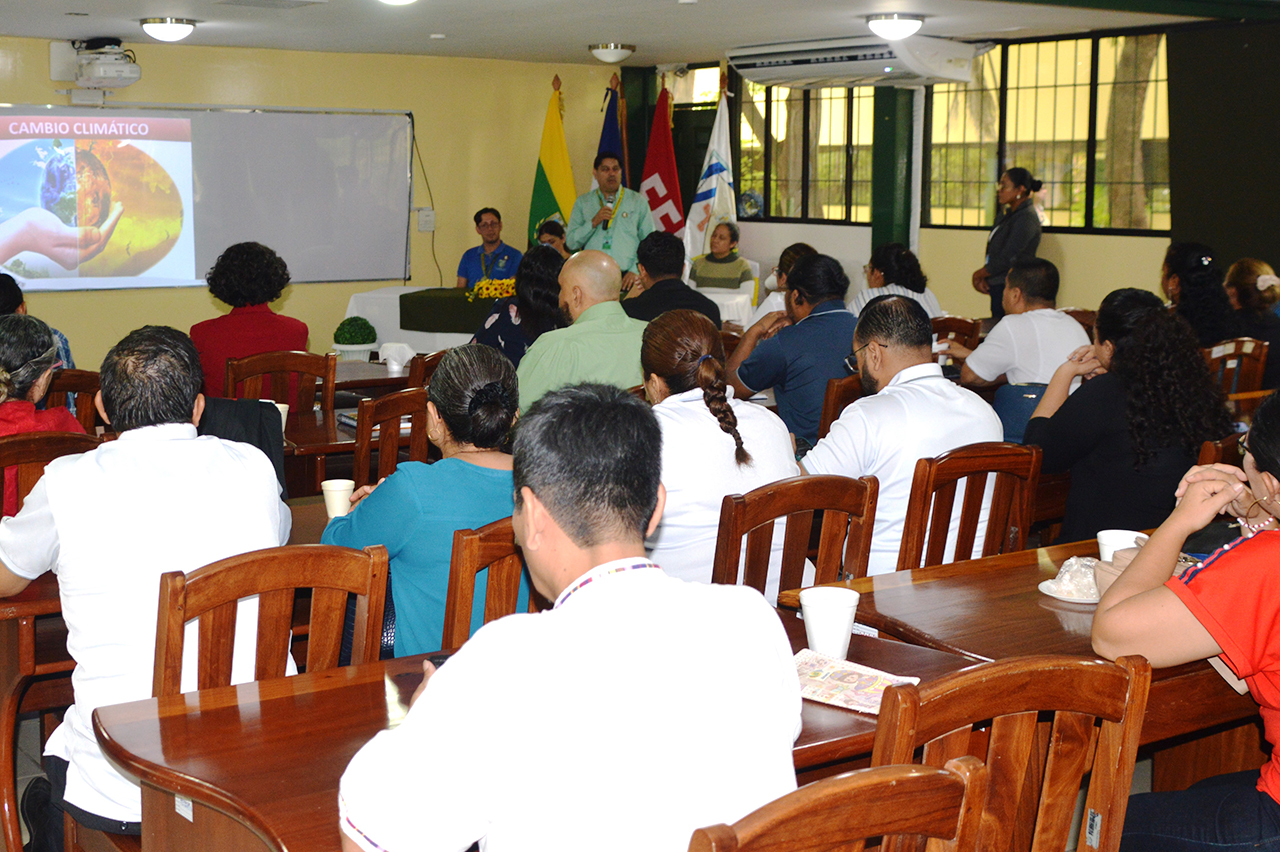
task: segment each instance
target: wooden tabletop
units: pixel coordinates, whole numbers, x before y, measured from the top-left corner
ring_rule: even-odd
[[[390,371],[384,363],[353,360],[339,360],[336,366],[336,390],[354,390],[366,388],[384,388],[397,389],[407,387],[409,370],[407,366],[395,372]]]
[[[94,715],[95,730],[108,756],[149,785],[192,798],[236,819],[275,849],[336,851],[339,847],[336,792],[339,778],[354,753],[377,732],[398,724],[421,677],[421,657],[411,657],[313,674],[100,708]],[[870,753],[876,717],[806,701],[802,708],[803,729],[793,751],[798,769]],[[849,658],[871,666],[928,679],[969,665],[967,658],[890,641],[854,635]],[[779,614],[795,650],[805,646],[803,624],[792,612]]]
[[[337,418],[339,411],[315,409],[309,412],[295,412],[291,410],[286,419],[285,428],[285,455],[322,455],[354,452],[356,440],[355,430],[338,423]],[[354,410],[342,410],[353,414]]]

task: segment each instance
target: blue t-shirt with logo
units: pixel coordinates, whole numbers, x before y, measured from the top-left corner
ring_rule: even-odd
[[[465,251],[458,266],[457,276],[467,278],[467,288],[473,288],[477,282],[485,278],[496,280],[514,278],[523,253],[501,242],[496,250],[486,256],[482,245]]]

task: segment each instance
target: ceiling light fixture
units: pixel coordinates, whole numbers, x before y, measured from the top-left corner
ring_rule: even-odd
[[[399,6],[404,5],[409,5],[417,0],[381,0],[384,4],[389,5]]]
[[[197,21],[189,19],[166,17],[141,19],[140,23],[145,33],[155,39],[167,42],[175,42],[184,39],[194,31]]]
[[[588,46],[590,51],[598,60],[606,63],[615,64],[625,60],[637,49],[635,45],[616,43],[603,43]]]
[[[886,14],[870,15],[865,18],[869,27],[874,34],[887,40],[898,40],[906,38],[918,32],[922,25],[924,20],[923,16],[900,14]]]

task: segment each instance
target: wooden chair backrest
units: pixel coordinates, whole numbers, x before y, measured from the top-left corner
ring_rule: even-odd
[[[1216,441],[1206,441],[1201,445],[1197,465],[1210,465],[1220,463],[1241,467],[1243,462],[1243,452],[1239,445],[1241,433],[1234,433]]]
[[[399,459],[401,417],[410,415],[409,444],[409,460],[426,462],[428,458],[427,417],[426,412],[427,390],[419,385],[374,399],[361,399],[358,407],[353,475],[356,489],[377,481],[395,472]],[[377,429],[378,468],[376,477],[370,477],[370,469],[375,429]]]
[[[352,664],[377,661],[379,657],[388,564],[387,549],[380,545],[358,550],[327,545],[300,545],[265,549],[223,559],[185,575],[179,570],[161,576],[153,687],[154,698],[180,693],[185,627],[189,620],[199,619],[198,689],[228,685],[231,679],[237,603],[242,598],[258,595],[257,643],[255,680],[284,677],[290,648],[295,591],[300,588],[312,588],[306,667],[308,673],[337,667],[349,594],[356,594],[354,642],[351,658]]]
[[[97,412],[93,399],[100,389],[98,372],[74,369],[58,369],[53,374],[45,401],[47,407],[67,407],[67,400],[69,395],[74,399],[76,410],[75,416],[88,434],[96,434]]]
[[[731,358],[734,351],[741,341],[742,335],[729,331],[722,330],[720,333],[721,340],[724,351],[726,362]]]
[[[8,476],[17,476],[18,510],[22,507],[26,497],[43,474],[46,465],[53,460],[65,455],[89,452],[101,444],[104,440],[95,436],[71,432],[34,432],[0,437],[0,494],[3,494],[3,486]]]
[[[409,373],[407,386],[412,389],[418,387],[426,387],[448,349],[444,349],[428,354],[417,354],[410,359],[408,366]]]
[[[1088,338],[1092,341],[1093,337],[1093,332],[1096,321],[1097,312],[1093,310],[1074,308],[1067,308],[1062,311],[1074,319],[1083,327]]]
[[[291,412],[309,412],[315,409],[316,385],[320,383],[320,410],[333,410],[336,381],[336,352],[323,355],[298,351],[278,351],[258,354],[237,359],[228,358],[226,366],[225,393],[236,398],[269,399],[290,405]],[[270,393],[264,396],[264,378],[270,378]],[[296,381],[296,391],[290,400],[290,388]]]
[[[1247,337],[1242,337],[1220,342],[1201,350],[1214,378],[1219,381],[1224,395],[1253,392],[1261,389],[1269,347],[1267,342]]]
[[[897,570],[904,570],[970,558],[983,506],[987,501],[988,474],[995,474],[995,484],[990,493],[987,528],[981,551],[983,557],[1024,549],[1028,530],[1032,522],[1041,461],[1040,447],[1000,442],[989,442],[963,446],[934,458],[917,460],[906,514]],[[957,487],[962,479],[965,484],[954,552],[948,556],[945,552]]]
[[[815,566],[817,584],[836,582],[845,577],[866,577],[878,492],[878,480],[872,476],[855,479],[841,476],[817,475],[787,478],[758,488],[744,495],[727,495],[723,500],[712,572],[712,583],[738,585],[743,539],[746,535],[746,558],[741,582],[763,593],[767,583],[775,519],[787,518],[779,585],[779,590],[798,589],[803,583],[803,574],[815,513],[821,511],[821,534]]]
[[[969,349],[977,348],[980,339],[981,323],[977,320],[958,317],[938,317],[932,319],[932,329],[938,340],[950,339]]]
[[[1065,849],[1083,775],[1091,771],[1078,852],[1114,852],[1118,848],[1151,677],[1151,668],[1143,657],[1122,657],[1114,663],[1081,657],[1029,656],[984,663],[922,684],[888,687],[882,699],[871,765],[876,766],[917,762],[936,767],[964,754],[983,758],[988,769],[988,793],[977,847],[988,852]],[[896,852],[896,844],[887,844],[884,852]]]
[[[848,405],[862,396],[861,376],[856,373],[842,378],[829,380],[826,386],[818,434],[819,439],[826,437],[832,425]]]
[[[985,802],[988,770],[978,759],[965,756],[948,762],[945,767],[895,766],[857,770],[814,782],[759,808],[730,826],[722,824],[695,830],[688,852],[823,852],[834,849],[862,852],[867,839],[878,837],[897,838],[907,835],[929,840],[926,849],[968,852],[975,849]]]
[[[524,566],[522,553],[514,538],[512,521],[509,516],[474,530],[455,530],[446,598],[442,649],[455,650],[463,645],[470,636],[472,609],[477,574],[487,567],[484,616],[484,623],[515,613],[518,608],[519,589]],[[529,605],[530,612],[548,608],[550,604],[531,589]]]

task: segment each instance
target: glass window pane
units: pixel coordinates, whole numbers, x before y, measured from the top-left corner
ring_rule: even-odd
[[[768,216],[798,218],[802,216],[803,150],[805,135],[803,108],[803,91],[776,86],[771,88],[772,114],[769,143],[771,152],[772,180],[770,188]]]
[[[1170,226],[1168,158],[1168,101],[1165,38],[1159,34],[1102,38],[1099,44],[1099,77],[1097,127],[1097,160],[1094,193],[1094,223],[1096,227],[1167,230]]]
[[[934,225],[989,225],[993,222],[999,121],[1000,47],[974,59],[972,82],[965,84],[938,84],[933,87],[931,136],[929,141],[930,184],[927,188],[929,203],[924,223]],[[868,152],[867,163],[869,176],[870,157]]]
[[[765,212],[763,208],[764,187],[765,87],[744,80],[742,90],[742,107],[740,113],[740,148],[738,196],[739,219],[761,218]],[[692,199],[685,199],[686,204],[692,203]]]
[[[847,216],[845,193],[846,159],[848,140],[848,88],[826,88],[812,91],[810,97],[810,123],[806,134],[809,141],[809,218],[845,220]]]

